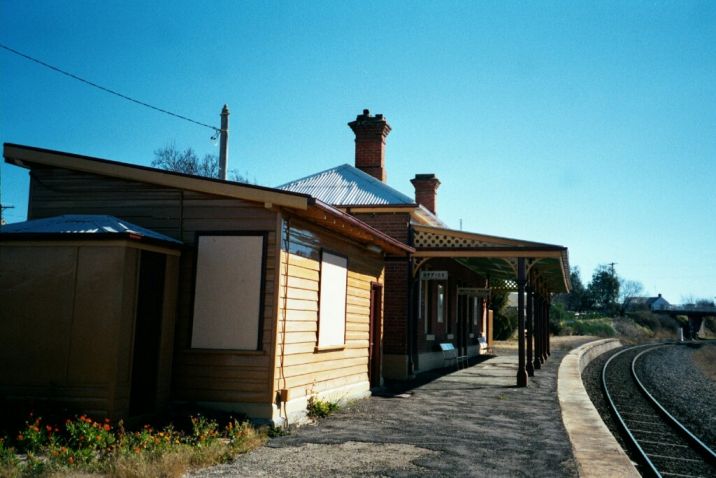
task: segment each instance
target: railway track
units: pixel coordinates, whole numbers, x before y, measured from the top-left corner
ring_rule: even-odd
[[[646,476],[669,477],[716,477],[716,454],[673,417],[649,392],[638,376],[638,366],[640,357],[661,347],[676,346],[677,345],[651,345],[631,347],[616,353],[606,362],[602,371],[602,385],[607,401],[616,420],[625,435],[625,439],[639,461],[641,474]]]

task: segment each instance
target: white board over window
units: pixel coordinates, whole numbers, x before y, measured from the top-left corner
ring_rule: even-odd
[[[318,347],[343,345],[345,341],[347,270],[347,259],[324,251],[322,255],[320,283],[319,335],[318,342]]]
[[[256,350],[258,346],[261,298],[263,247],[264,241],[263,236],[248,236],[200,235],[198,241],[193,323],[191,344],[193,348],[249,350]]]

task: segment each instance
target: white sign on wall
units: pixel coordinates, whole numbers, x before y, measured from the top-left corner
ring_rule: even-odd
[[[420,280],[448,280],[448,271],[421,271],[420,276]]]

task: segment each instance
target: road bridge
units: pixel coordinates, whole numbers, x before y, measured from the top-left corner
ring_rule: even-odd
[[[668,315],[675,318],[677,316],[686,316],[688,320],[687,338],[694,338],[698,337],[698,331],[701,329],[704,318],[709,316],[716,317],[716,306],[712,305],[689,305],[671,305],[652,311],[655,313],[664,315]]]

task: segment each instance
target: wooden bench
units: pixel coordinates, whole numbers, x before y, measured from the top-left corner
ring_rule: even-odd
[[[468,355],[459,355],[457,350],[452,343],[448,342],[449,343],[440,343],[439,345],[442,352],[443,353],[444,365],[446,368],[449,364],[449,362],[454,361],[456,369],[460,369],[461,362],[466,368],[468,364]]]

